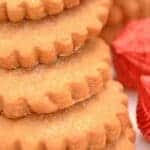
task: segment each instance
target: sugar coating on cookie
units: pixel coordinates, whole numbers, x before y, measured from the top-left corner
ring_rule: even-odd
[[[109,7],[112,1],[108,0],[83,0],[82,4],[78,7],[72,10],[68,10],[56,17],[48,17],[42,20],[38,21],[23,21],[25,22],[15,24],[11,23],[1,23],[0,26],[0,67],[7,69],[14,69],[18,67],[28,68],[32,68],[39,64],[50,64],[55,62],[59,56],[67,56],[78,50],[85,42],[88,38],[98,35],[106,21],[108,15]]]
[[[80,0],[1,0],[0,3],[0,22],[6,21],[17,22],[24,20],[24,19],[37,20],[44,18],[44,17],[58,14],[64,11],[64,9],[68,8],[72,8],[79,5],[80,4]]]
[[[111,55],[108,46],[100,39],[93,39],[86,44],[79,52],[70,57],[67,57],[58,61],[57,63],[51,66],[47,67],[43,65],[40,65],[33,70],[29,70],[19,69],[11,71],[0,70],[0,84],[1,82],[0,91],[0,97],[1,95],[0,104],[0,108],[3,114],[8,117],[13,118],[25,116],[31,113],[47,113],[54,112],[61,109],[68,107],[76,103],[84,100],[97,93],[101,89],[102,89],[106,81],[111,78]]]
[[[74,148],[79,149],[106,149],[109,144],[117,142],[122,134],[126,131],[126,135],[130,141],[134,142],[134,133],[126,128],[132,128],[129,119],[127,111],[127,98],[126,94],[124,94],[122,85],[117,82],[113,81],[109,81],[106,85],[105,89],[97,95],[86,101],[73,106],[63,111],[58,112],[50,115],[31,115],[23,119],[14,120],[7,119],[0,115],[0,138],[0,150],[15,148],[19,147],[21,149],[45,149],[57,149],[62,150],[67,149],[74,150]]]

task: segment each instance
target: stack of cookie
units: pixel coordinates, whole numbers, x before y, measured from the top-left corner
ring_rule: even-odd
[[[0,88],[0,108],[1,112],[0,121],[0,150],[134,150],[134,134],[129,119],[127,109],[127,97],[124,93],[123,88],[118,82],[112,80],[111,69],[112,69],[111,58],[109,47],[103,40],[97,37],[101,31],[107,19],[111,4],[111,0],[18,0],[2,0],[0,3]]]

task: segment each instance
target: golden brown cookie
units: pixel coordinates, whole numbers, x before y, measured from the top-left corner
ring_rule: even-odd
[[[0,22],[5,21],[17,22],[22,20],[25,19],[37,20],[46,17],[44,16],[55,15],[60,13],[65,10],[64,9],[68,8],[72,8],[79,5],[80,4],[80,0],[0,0]]]
[[[109,15],[107,24],[103,29],[101,35],[102,38],[106,40],[110,45],[113,40],[114,40],[120,31],[120,30],[124,25],[127,22],[133,19],[135,19],[145,17],[150,17],[150,0],[113,0],[114,3],[113,4],[111,8],[111,10]]]
[[[87,39],[93,36],[97,36],[100,32],[107,18],[108,13],[111,0],[83,0],[81,5],[75,9],[66,11],[58,16],[50,18],[49,16],[44,19],[39,21],[23,21],[25,22],[15,24],[11,23],[1,23],[0,26],[0,67],[10,69],[14,69],[18,67],[31,68],[35,66],[40,63],[41,64],[50,64],[56,61],[59,56],[66,56],[70,55],[81,47]]]
[[[114,0],[114,3],[111,9],[110,14],[109,20],[108,23],[110,25],[114,25],[114,24],[116,25],[120,23],[122,23],[128,21],[132,19],[134,19],[142,17],[150,17],[150,0]]]
[[[135,135],[133,130],[131,129],[133,128],[127,128],[125,131],[117,141],[118,142],[112,143],[114,144],[109,144],[106,149],[103,150],[135,150]],[[129,137],[129,134],[132,134],[132,138],[134,138],[134,140],[131,139],[131,137]]]
[[[73,106],[65,110],[49,115],[45,115],[41,116],[37,115],[32,115],[22,119],[16,120],[7,119],[0,115],[0,149],[3,150],[19,150],[17,149],[24,150],[28,149],[32,150],[36,149],[41,150],[94,150],[105,149],[109,146],[107,145],[115,142],[120,141],[120,137],[125,131],[127,137],[134,143],[134,133],[129,130],[127,132],[127,128],[131,128],[130,122],[128,117],[127,106],[127,96],[124,94],[122,86],[117,82],[113,81],[109,81],[106,85],[106,88],[96,96],[86,101]]]
[[[40,113],[38,114],[46,113],[50,113],[70,106],[76,103],[84,100],[95,94],[101,90],[108,79],[111,78],[111,58],[109,48],[101,39],[93,39],[86,44],[79,52],[72,56],[61,59],[55,64],[48,67],[41,65],[37,66],[34,70],[29,70],[19,69],[11,71],[7,71],[2,69],[0,71],[0,84],[1,82],[0,91],[0,109],[4,115],[11,118],[15,118],[25,116],[32,113]]]
[[[112,42],[117,36],[120,32],[124,25],[122,24],[118,24],[116,25],[110,25],[112,26],[107,25],[104,27],[100,35],[100,37],[104,39],[108,44],[111,44]]]

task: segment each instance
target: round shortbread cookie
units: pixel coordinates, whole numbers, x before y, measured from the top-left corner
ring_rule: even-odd
[[[106,149],[103,150],[133,150],[137,149],[135,147],[135,134],[132,128],[127,128],[121,136],[115,143],[111,144],[108,145]]]
[[[110,12],[110,16],[108,22],[109,25],[114,25],[114,24],[116,25],[122,23],[123,23],[132,19],[135,19],[143,17],[150,17],[150,0],[114,0],[114,3],[112,7]]]
[[[124,26],[126,23],[134,19],[141,18],[150,17],[150,0],[118,0],[114,0],[114,2],[111,8],[110,15],[109,15],[107,24],[103,29],[101,33],[101,37],[106,40],[106,41],[109,45],[116,37],[120,31]]]
[[[103,29],[100,36],[102,38],[110,45],[111,45],[113,41],[117,38],[118,34],[122,31],[120,30],[125,26],[123,24],[120,24],[116,25],[111,25],[113,26],[106,25]]]
[[[133,132],[127,130],[127,128],[132,128],[128,117],[127,106],[127,98],[126,94],[124,94],[122,86],[117,82],[113,81],[109,81],[106,85],[105,89],[97,95],[86,101],[81,103],[62,111],[49,115],[32,115],[22,119],[16,120],[7,119],[0,115],[0,150],[12,149],[17,150],[19,149],[24,150],[30,149],[31,150],[39,149],[37,150],[92,150],[107,149],[108,145],[119,141],[121,144],[120,139],[121,135],[125,132],[130,141],[134,142],[133,136]]]
[[[58,14],[64,11],[64,9],[68,8],[72,8],[79,5],[80,4],[80,0],[1,0],[0,3],[0,22],[6,21],[17,22],[24,20],[24,19],[37,20],[44,18],[44,17]]]
[[[109,48],[101,39],[93,39],[86,44],[79,52],[72,56],[61,59],[55,64],[49,67],[43,66],[45,65],[40,65],[33,70],[29,70],[19,69],[11,71],[7,71],[2,69],[0,71],[0,84],[1,82],[0,91],[0,109],[5,116],[12,118],[22,117],[32,113],[37,113],[42,114],[54,112],[58,110],[63,109],[84,100],[97,93],[101,89],[102,89],[108,79],[111,78],[111,57],[110,53]]]
[[[83,0],[80,6],[74,9],[66,11],[58,16],[56,17],[46,17],[45,19],[37,21],[25,21],[21,23],[13,24],[15,23],[1,23],[0,26],[0,68],[13,69],[20,67],[27,68],[32,68],[39,64],[49,64],[53,63],[57,60],[59,56],[67,56],[78,50],[85,42],[89,38],[94,36],[94,37],[98,35],[106,21],[108,14],[109,8],[112,0]]]

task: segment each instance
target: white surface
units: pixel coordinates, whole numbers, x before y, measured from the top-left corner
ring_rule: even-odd
[[[136,119],[136,110],[137,98],[137,94],[133,92],[128,92],[130,100],[129,98],[129,110],[132,122],[133,122],[134,128],[136,132],[137,136],[136,145],[136,150],[150,150],[150,143],[147,143],[143,138],[140,132],[137,128]]]

